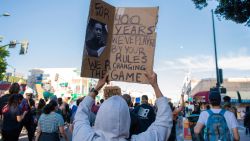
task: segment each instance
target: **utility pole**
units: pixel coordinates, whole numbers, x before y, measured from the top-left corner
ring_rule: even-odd
[[[16,68],[11,65],[8,64],[9,67],[13,69],[13,75],[15,78],[16,72]]]
[[[213,35],[214,45],[215,57],[216,71],[216,76],[217,80],[216,87],[219,88],[220,88],[220,81],[219,72],[217,60],[217,54],[216,39],[215,29],[214,18],[214,13],[212,8],[211,13],[212,13],[212,17],[213,31]]]

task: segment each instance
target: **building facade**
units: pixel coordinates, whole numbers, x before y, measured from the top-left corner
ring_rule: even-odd
[[[222,85],[225,89],[226,87],[226,93],[221,95],[223,96],[227,95],[231,97],[231,102],[236,103],[240,102],[239,101],[239,97],[237,93],[239,93],[241,100],[242,103],[240,104],[250,104],[250,78],[227,78],[226,80],[225,78]],[[203,102],[208,102],[208,93],[210,89],[211,88],[215,86],[216,86],[216,79],[203,79],[199,81],[198,82],[192,89],[191,92],[191,96],[197,98]]]
[[[84,95],[88,94],[90,85],[92,84],[91,79],[85,78],[80,77],[80,71],[75,68],[35,68],[30,70],[30,74],[27,81],[28,86],[36,90],[40,95],[45,91],[51,92],[59,97],[71,97],[73,93],[74,94],[80,95]]]

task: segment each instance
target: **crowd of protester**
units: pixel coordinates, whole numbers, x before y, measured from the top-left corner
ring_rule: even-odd
[[[148,95],[142,95],[141,99],[141,103],[133,103],[130,94],[124,94],[121,96],[113,96],[105,100],[95,101],[98,91],[104,86],[107,81],[107,75],[98,81],[97,85],[91,90],[88,96],[78,98],[74,104],[68,97],[64,98],[58,98],[54,95],[48,99],[35,99],[34,91],[28,87],[23,94],[20,94],[20,87],[17,83],[13,83],[9,89],[9,93],[0,97],[1,132],[3,141],[18,141],[20,135],[23,129],[27,130],[28,141],[59,141],[63,139],[66,141],[123,141],[127,140],[136,141],[177,141],[176,127],[181,127],[180,117],[187,117],[191,115],[198,115],[199,118],[194,129],[195,136],[203,132],[202,140],[239,140],[238,126],[237,119],[235,112],[235,107],[231,105],[229,96],[225,97],[222,106],[220,94],[212,91],[209,96],[211,107],[208,104],[194,103],[193,111],[188,108],[188,103],[184,101],[184,95],[181,95],[180,104],[176,106],[164,96],[161,92],[157,82],[157,76],[154,72],[152,75],[146,75],[155,93],[156,98],[155,105],[149,103]],[[246,129],[246,134],[250,134],[250,108],[246,107],[244,119],[244,125]],[[220,137],[215,133],[213,127],[215,123],[220,127]],[[66,134],[65,127],[69,128],[69,133]],[[219,123],[215,120],[215,116],[220,119]],[[72,138],[68,137],[68,134],[71,134]]]
[[[63,104],[59,105],[60,99],[51,100],[46,102],[44,99],[40,99],[36,104],[34,97],[34,92],[31,88],[27,88],[24,92],[24,94],[21,94],[20,87],[18,83],[13,83],[10,87],[8,93],[0,97],[0,103],[1,125],[1,133],[3,141],[18,141],[20,135],[23,129],[26,129],[29,141],[35,141],[35,133],[37,131],[36,140],[46,140],[46,135],[51,134],[56,135],[59,129],[62,136],[67,140],[67,138],[64,133],[64,125],[67,120],[66,118],[68,114],[65,109],[57,108]],[[56,110],[59,114],[55,113]],[[65,121],[63,118],[60,117],[65,117]]]

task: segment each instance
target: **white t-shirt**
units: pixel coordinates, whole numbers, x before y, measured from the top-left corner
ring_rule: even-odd
[[[231,133],[232,133],[232,129],[235,128],[239,127],[238,126],[238,123],[236,118],[234,114],[232,112],[228,111],[226,111],[224,115],[227,125]],[[206,126],[209,115],[210,114],[206,111],[205,111],[201,112],[201,113],[199,117],[198,122],[204,124]],[[214,113],[218,113],[222,110],[220,109],[212,109],[210,110]]]

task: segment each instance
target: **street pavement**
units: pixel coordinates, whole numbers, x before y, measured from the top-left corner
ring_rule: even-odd
[[[248,134],[247,136],[245,133],[245,127],[243,125],[243,121],[242,120],[238,120],[239,125],[239,129],[240,139],[242,141],[250,141],[250,135]]]
[[[240,141],[250,141],[250,135],[246,135],[245,132],[245,127],[243,126],[243,122],[242,120],[238,120],[239,128]],[[183,125],[182,127],[180,123],[179,127],[178,124],[176,130],[177,137],[177,141],[191,141],[189,140],[184,140],[183,133]]]
[[[19,141],[28,141],[28,138],[27,133],[25,129],[23,129],[19,138]],[[65,131],[69,139],[69,141],[72,141],[72,134],[70,132],[68,127],[66,125],[65,127]],[[61,138],[61,140],[59,141],[65,141],[65,140]]]
[[[240,141],[250,141],[250,135],[245,135],[245,128],[243,126],[243,122],[242,120],[238,120],[239,126]],[[177,131],[176,130],[177,134],[177,141],[190,141],[188,140],[184,140],[183,135],[183,128],[182,124],[177,124],[177,129],[176,127]],[[21,135],[20,136],[19,140],[22,141],[28,141],[27,134],[25,130],[23,130]],[[68,137],[69,137],[69,141],[73,140],[72,139],[72,136],[67,127],[65,127],[66,132]],[[60,141],[64,141],[63,139]]]

